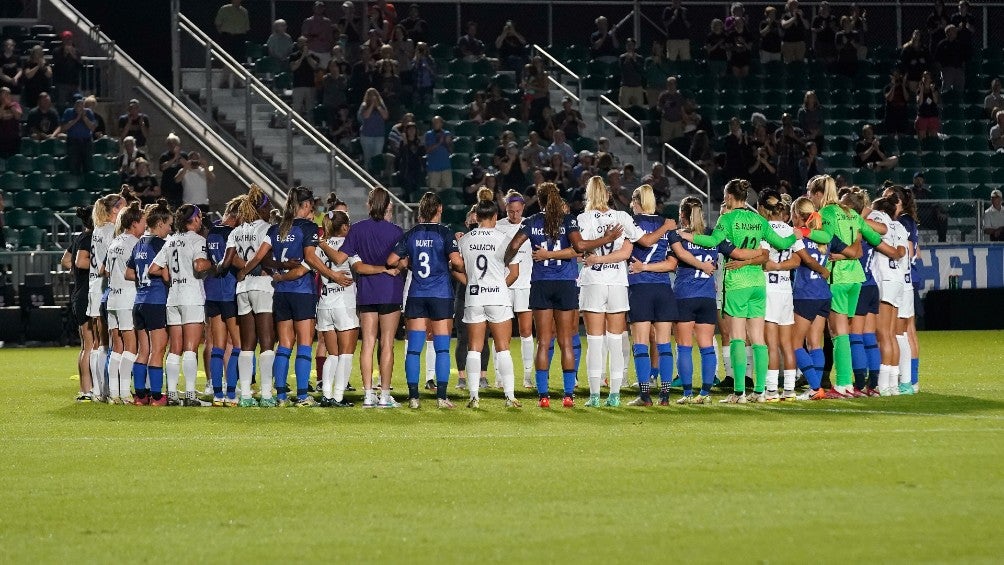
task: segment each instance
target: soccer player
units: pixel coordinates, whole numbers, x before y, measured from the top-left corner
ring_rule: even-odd
[[[322,219],[324,238],[320,240],[317,249],[318,255],[337,277],[331,279],[321,276],[322,290],[317,309],[317,329],[326,348],[327,356],[322,369],[322,396],[320,407],[353,407],[352,403],[344,400],[344,394],[353,366],[354,354],[359,332],[359,320],[356,310],[356,287],[352,278],[351,265],[358,261],[358,257],[347,258],[339,264],[328,254],[329,250],[333,254],[341,248],[350,229],[348,215],[343,211],[330,210]]]
[[[91,237],[88,304],[87,314],[91,319],[96,348],[92,350],[90,357],[90,371],[92,378],[92,399],[103,402],[109,400],[105,374],[108,339],[107,325],[102,315],[101,306],[105,288],[105,280],[100,275],[100,270],[104,264],[108,247],[114,238],[115,222],[119,212],[126,204],[126,200],[119,194],[111,194],[98,199],[94,205],[92,218],[94,227]]]
[[[72,319],[77,326],[81,344],[81,348],[78,357],[79,391],[76,402],[91,402],[92,380],[90,357],[94,344],[94,337],[91,321],[87,314],[91,244],[91,238],[93,231],[93,206],[76,207],[76,216],[82,221],[83,229],[74,239],[61,258],[61,264],[64,269],[72,271],[74,282],[70,302]]]
[[[878,375],[880,370],[881,358],[876,332],[877,319],[880,309],[879,290],[871,268],[871,264],[876,248],[862,239],[862,255],[859,259],[864,270],[865,280],[862,285],[857,308],[854,316],[851,320],[850,338],[852,357],[852,368],[854,372],[854,386],[856,396],[879,396],[878,385]],[[866,191],[855,186],[840,198],[860,215],[865,216],[864,210],[870,209],[871,199]],[[873,229],[877,226],[870,222]]]
[[[478,202],[475,207],[478,227],[468,232],[459,240],[459,248],[463,260],[466,295],[463,323],[467,325],[468,343],[466,369],[468,376],[481,370],[481,354],[486,342],[486,331],[490,329],[496,348],[496,370],[502,381],[506,407],[521,407],[514,394],[514,368],[509,346],[512,334],[513,305],[509,287],[519,278],[520,258],[514,257],[507,264],[504,259],[511,238],[496,228],[498,209],[492,190],[482,186],[478,192]],[[468,408],[479,408],[479,379],[471,378],[468,385],[470,397]]]
[[[130,393],[133,366],[137,358],[137,340],[134,328],[133,306],[136,295],[136,285],[125,278],[127,263],[136,245],[146,229],[146,223],[139,202],[135,202],[120,211],[116,223],[116,237],[108,247],[105,264],[102,268],[102,275],[109,278],[109,294],[107,303],[108,326],[110,333],[112,349],[109,362],[109,389],[108,394],[112,404],[132,404],[134,400]]]
[[[165,367],[168,391],[168,405],[180,405],[192,407],[204,406],[197,395],[196,384],[198,365],[198,349],[203,341],[203,328],[205,321],[205,294],[202,280],[213,268],[206,254],[206,239],[199,233],[202,229],[202,212],[196,205],[184,204],[174,212],[174,233],[170,235],[150,267],[150,274],[155,277],[166,273],[170,278],[166,315],[170,345]],[[178,397],[178,383],[183,372],[186,394],[184,400]]]
[[[899,318],[898,311],[907,295],[904,291],[905,281],[905,271],[908,267],[908,233],[903,225],[894,219],[901,213],[902,207],[898,197],[894,193],[889,196],[876,199],[867,220],[879,223],[885,230],[881,242],[896,251],[892,256],[873,255],[871,267],[873,275],[878,283],[880,303],[878,322],[876,328],[882,360],[878,378],[879,395],[888,396],[902,393],[905,384],[912,394],[909,381],[910,373],[901,374],[902,338],[898,331]],[[911,291],[908,296],[912,302],[913,297]]]
[[[424,194],[419,203],[419,223],[404,234],[386,261],[388,267],[411,270],[411,277],[405,311],[407,333],[405,371],[409,394],[409,408],[419,409],[419,380],[421,376],[421,355],[425,342],[426,330],[431,328],[436,358],[436,395],[439,408],[454,408],[447,396],[447,390],[450,371],[450,339],[454,297],[451,281],[451,271],[464,272],[455,234],[441,222],[443,206],[437,194],[431,191]]]
[[[794,328],[792,334],[792,343],[797,365],[809,383],[809,390],[796,398],[803,400],[820,400],[826,398],[826,391],[820,387],[824,362],[823,333],[830,308],[831,295],[828,283],[829,271],[825,266],[828,260],[826,248],[807,238],[802,238],[803,249],[798,255],[801,261],[795,271],[793,287]],[[820,224],[816,208],[808,197],[800,197],[792,203],[790,216],[796,232],[802,228],[817,228]],[[793,398],[786,388],[783,398],[787,400]]]
[[[783,360],[784,370],[783,389],[786,395],[793,397],[796,378],[796,367],[794,350],[792,346],[792,334],[794,319],[791,273],[801,262],[797,252],[805,249],[800,239],[796,240],[789,249],[775,250],[763,241],[760,246],[769,252],[768,260],[764,267],[767,286],[767,299],[765,335],[768,348],[768,366],[765,402],[780,402],[781,396],[778,390],[780,367]],[[769,221],[771,228],[782,238],[793,234],[792,228],[785,220],[788,210],[779,193],[773,190],[765,190],[759,195],[759,213]]]
[[[138,356],[133,368],[133,374],[136,405],[167,406],[167,397],[162,394],[164,357],[168,341],[166,312],[168,275],[166,271],[160,276],[152,276],[150,271],[154,260],[163,248],[166,238],[171,231],[172,213],[165,199],[159,199],[156,204],[149,205],[144,209],[147,231],[134,248],[127,264],[125,278],[136,283],[136,296],[133,308],[134,326],[138,334]]]
[[[454,291],[454,313],[453,324],[456,331],[457,340],[454,355],[456,366],[459,376],[456,388],[460,390],[467,390],[468,385],[466,365],[469,341],[468,332],[468,324],[463,322],[464,312],[466,308],[467,288],[465,284],[456,284]],[[479,388],[487,388],[487,380],[486,376],[490,357],[490,348],[486,340],[485,345],[481,351],[481,363],[480,372],[472,377],[479,380]],[[476,212],[477,205],[473,204],[468,211],[465,221],[466,232],[478,228],[478,223]],[[496,371],[497,388],[502,388],[497,369]],[[458,242],[465,232],[459,232],[456,234]],[[427,351],[426,357],[434,359],[434,354]]]
[[[721,402],[743,404],[747,402],[745,391],[745,343],[748,335],[753,345],[755,382],[753,402],[762,401],[765,387],[768,358],[764,334],[764,317],[766,313],[766,284],[761,265],[747,264],[742,267],[728,270],[725,275],[724,302],[724,312],[731,316],[730,345],[734,377],[734,392]],[[746,206],[750,183],[741,179],[734,179],[725,184],[725,204],[729,211],[719,219],[711,236],[681,232],[682,238],[705,247],[715,247],[727,239],[741,249],[760,249],[760,242],[765,240],[776,249],[788,249],[796,239],[794,235],[785,238],[779,237],[765,220]]]
[[[907,352],[906,356],[901,353],[901,381],[903,373],[907,372],[911,375],[909,392],[905,386],[899,386],[901,394],[911,394],[919,391],[919,345],[916,329],[915,306],[916,289],[913,281],[917,280],[916,266],[920,253],[920,248],[916,204],[913,192],[898,185],[894,185],[886,188],[883,195],[888,196],[894,194],[899,198],[902,210],[897,219],[907,230],[909,243],[907,258],[909,266],[905,273],[904,296],[898,314],[897,340],[900,344],[901,350]]]
[[[516,255],[519,265],[519,276],[511,285],[512,302],[520,336],[521,356],[523,367],[523,388],[534,388],[533,375],[534,354],[533,335],[533,315],[529,303],[533,262],[531,245],[528,239],[521,246]],[[524,219],[525,200],[520,193],[510,190],[505,196],[505,216],[497,222],[496,227],[511,239],[519,230]]]
[[[205,308],[208,324],[207,347],[210,351],[208,366],[213,397],[212,406],[237,406],[236,389],[239,377],[239,360],[242,353],[239,327],[237,321],[236,287],[236,269],[230,267],[225,269],[219,268],[225,261],[229,237],[239,223],[239,209],[245,197],[240,196],[228,201],[222,220],[213,224],[206,237],[207,256],[215,268],[204,281],[206,300]],[[224,389],[224,360],[230,348],[226,371],[226,381]]]

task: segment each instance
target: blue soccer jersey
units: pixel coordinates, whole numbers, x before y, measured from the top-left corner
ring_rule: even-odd
[[[545,219],[544,213],[539,213],[524,219],[520,231],[530,239],[531,249],[544,248],[555,252],[572,247],[569,237],[571,233],[580,231],[574,215],[566,214],[563,218],[559,227],[557,239],[552,239],[544,233]],[[579,269],[576,258],[563,260],[555,259],[534,262],[531,277],[531,283],[540,280],[577,280]]]
[[[684,262],[680,261],[677,267],[674,289],[677,299],[702,298],[716,298],[716,291],[714,275],[705,273]],[[699,261],[713,264],[718,266],[718,254],[727,256],[736,248],[727,240],[723,241],[717,248],[706,248],[684,240],[675,232],[670,231],[668,235],[668,242],[670,246],[678,242]]]
[[[167,305],[167,288],[161,276],[152,277],[148,274],[150,267],[156,257],[165,244],[164,239],[151,235],[144,235],[136,245],[127,263],[127,268],[133,269],[136,274],[136,304],[154,304]]]
[[[637,244],[633,247],[632,258],[646,264],[659,263],[666,259],[669,248],[669,232],[667,232],[651,247],[643,247]],[[663,273],[651,272],[644,272],[636,274],[628,274],[628,285],[647,284],[670,284],[670,275],[667,271]],[[640,214],[632,216],[636,224],[646,234],[654,232],[661,227],[665,221],[662,216]]]
[[[822,300],[831,298],[831,293],[828,281],[822,278],[820,274],[812,270],[803,264],[796,269],[793,284],[793,298],[801,300]],[[805,251],[821,265],[826,266],[828,255],[820,249],[819,245],[807,238],[804,238]]]
[[[235,300],[237,283],[234,271],[232,268],[220,276],[210,276],[205,279],[204,286],[206,300],[224,302]],[[206,236],[206,244],[207,254],[214,265],[222,264],[226,251],[228,237],[234,228],[221,224],[214,224]]]
[[[312,221],[305,219],[295,219],[285,237],[280,237],[278,225],[271,226],[268,231],[267,237],[272,249],[272,253],[274,260],[281,263],[292,260],[303,262],[308,253],[314,253],[314,249],[318,244],[317,225]],[[274,283],[275,292],[306,294],[316,294],[316,289],[313,273],[307,273],[291,281],[283,281]]]
[[[876,252],[874,247],[865,240],[862,240],[862,255],[859,260],[865,272],[865,280],[862,284],[862,286],[875,286],[876,284],[871,268],[871,261],[873,256]]]
[[[400,257],[409,259],[409,269],[412,275],[407,297],[454,299],[454,294],[450,274],[449,256],[453,253],[459,253],[459,247],[454,233],[445,224],[421,223],[413,227],[404,234],[393,251]]]
[[[911,243],[911,253],[915,254],[919,244],[919,231],[917,222],[910,216],[906,214],[899,215],[898,221],[906,228],[909,235],[908,239]],[[917,263],[914,255],[909,256],[910,269],[909,278],[907,282],[919,280],[919,274],[917,268]]]

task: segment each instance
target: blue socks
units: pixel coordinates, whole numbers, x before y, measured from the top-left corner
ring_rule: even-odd
[[[866,355],[868,372],[869,374],[868,387],[878,389],[878,374],[881,363],[881,355],[878,344],[876,334],[874,333],[866,333],[862,335]]]
[[[575,332],[572,337],[572,344],[574,359],[574,371],[576,375],[580,369],[581,351],[582,351],[581,338],[578,332]]]
[[[296,384],[297,388],[296,392],[298,400],[306,400],[309,390],[310,374],[313,362],[312,355],[312,345],[298,345],[296,351],[296,357],[294,365],[294,369],[296,377]]]
[[[564,396],[571,396],[574,394],[574,390],[576,382],[576,376],[577,372],[574,370],[570,370],[568,371],[563,371],[563,388]]]
[[[537,369],[535,372],[535,380],[539,397],[543,398],[548,396],[548,380],[549,372],[547,369],[543,370]]]
[[[421,369],[420,356],[424,348],[426,332],[414,330],[407,333],[406,352],[405,367],[406,379],[409,391],[409,398],[414,399],[419,397],[418,386]],[[438,367],[438,357],[437,359],[437,369]]]
[[[813,391],[819,388],[821,380],[821,373],[817,373],[812,357],[809,352],[802,348],[797,348],[795,352],[797,366],[802,372],[808,382],[809,386]]]
[[[714,346],[700,348],[702,377],[701,394],[705,396],[710,395],[711,388],[714,384],[717,375],[718,363],[716,352]]]
[[[652,369],[648,345],[642,344],[634,344],[633,349],[634,363],[639,384],[642,385],[648,385],[650,382],[650,376]]]
[[[693,362],[692,353],[693,347],[689,346],[677,345],[677,373],[681,381],[685,396],[689,396],[692,391],[693,379]]]
[[[241,352],[240,348],[233,348],[226,367],[226,397],[232,400],[236,398],[236,388],[239,378],[238,359]]]
[[[551,339],[549,344],[548,355],[548,367],[549,369],[553,361],[556,339]]]
[[[287,399],[289,390],[287,386],[287,382],[290,358],[292,350],[286,347],[278,346],[275,351],[275,356],[273,364],[273,378],[278,401],[283,401]]]
[[[435,369],[437,385],[437,398],[442,399],[447,399],[447,390],[450,373],[450,335],[433,335],[433,343],[436,356],[435,365]]]
[[[919,358],[911,358],[911,383],[915,385],[919,383]]]
[[[146,364],[136,362],[133,367],[133,376],[134,386],[137,396],[142,397],[146,396],[146,382],[148,369]]]
[[[150,392],[158,398],[162,393],[163,387],[163,367],[152,367],[148,367],[148,374],[150,382]],[[145,386],[145,379],[143,383]]]
[[[817,376],[817,386],[813,387],[815,390],[820,384],[821,386],[825,365],[825,355],[824,350],[821,348],[812,350],[809,353],[812,358],[815,372]]]
[[[214,394],[214,398],[221,399],[223,396],[223,390],[224,350],[220,348],[214,347],[211,350],[211,354],[209,370],[211,382]]]
[[[674,373],[674,364],[672,343],[664,343],[660,344],[656,344],[656,348],[659,356],[659,367],[660,377],[662,381],[667,383],[671,381]]]
[[[864,390],[867,380],[867,355],[862,334],[849,334],[853,371],[854,377],[854,387],[859,390]]]

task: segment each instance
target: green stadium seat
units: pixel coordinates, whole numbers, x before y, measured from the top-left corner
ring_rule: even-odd
[[[274,89],[278,91],[282,91],[287,90],[292,88],[292,77],[290,73],[286,72],[283,72],[276,74],[273,80],[273,85]]]
[[[452,44],[444,43],[437,43],[430,48],[430,55],[435,59],[448,59],[452,55],[454,47]]]
[[[452,170],[469,170],[471,167],[471,158],[469,154],[457,153],[450,154],[450,162]]]
[[[441,104],[460,105],[464,103],[463,98],[463,93],[458,90],[446,90],[439,93],[436,97],[437,102]]]
[[[972,190],[968,186],[962,185],[955,185],[950,188],[948,196],[953,199],[968,199],[972,198]]]
[[[912,169],[916,169],[921,167],[921,159],[916,153],[904,153],[899,156],[899,166]],[[889,152],[889,149],[885,149],[884,144],[882,148]]]
[[[583,136],[578,138],[572,142],[572,146],[575,151],[578,152],[585,150],[593,152],[597,151],[598,147],[597,141],[595,139]]]
[[[966,123],[966,133],[971,136],[975,136],[988,137],[989,129],[983,120],[971,120]]]
[[[854,135],[853,127],[849,122],[843,121],[835,121],[827,127],[830,135],[839,136],[850,136]]]
[[[487,137],[495,139],[499,138],[504,130],[504,124],[497,121],[490,121],[484,123],[479,126],[479,135],[482,137]]]
[[[32,191],[22,191],[15,194],[13,198],[13,205],[17,208],[25,210],[37,210],[43,207],[42,199],[40,193]]]
[[[476,61],[471,64],[470,74],[487,75],[491,75],[494,71],[492,64],[489,60],[485,59],[481,59]]]
[[[469,120],[463,120],[453,129],[452,133],[456,136],[471,137],[475,137],[478,135],[479,127],[479,123]]]
[[[33,160],[33,170],[49,174],[55,173],[57,167],[53,156],[49,155],[40,155]]]
[[[25,177],[18,173],[12,171],[8,171],[0,175],[0,190],[7,192],[17,192],[25,189]]]
[[[986,151],[990,149],[988,139],[987,141],[987,136],[980,135],[982,136],[971,136],[966,143],[966,149],[970,151]]]
[[[64,156],[66,155],[66,141],[59,139],[47,139],[40,142],[39,150],[41,155]]]
[[[265,46],[260,43],[252,41],[245,41],[245,53],[248,59],[252,61],[256,61],[265,56],[267,52]]]
[[[35,226],[41,227],[46,229],[50,228],[54,217],[52,210],[44,209],[44,208],[35,212],[33,217]]]
[[[25,176],[24,186],[26,191],[41,192],[51,191],[52,187],[52,182],[51,177],[41,172],[34,172]]]
[[[969,177],[968,173],[964,170],[960,169],[952,169],[946,173],[946,182],[949,184],[963,184],[969,182]]]
[[[947,187],[939,184],[931,186],[931,199],[946,199],[950,198],[950,189]]]
[[[57,190],[75,190],[81,188],[81,179],[79,176],[64,172],[62,173],[57,173],[52,180],[53,188]]]
[[[108,137],[104,137],[94,142],[94,154],[114,155],[119,153],[119,144],[117,140]]]
[[[92,205],[95,199],[91,198],[91,194],[86,190],[75,190],[67,192],[71,207]]]
[[[459,111],[456,107],[448,105],[439,105],[433,107],[434,115],[440,116],[444,121],[454,121],[459,119]]]
[[[471,153],[475,152],[475,143],[468,137],[459,136],[454,138],[453,145],[453,151],[457,153]]]
[[[974,184],[990,183],[994,182],[991,171],[985,168],[980,168],[978,169],[974,169],[968,173],[968,182]]]
[[[502,90],[507,90],[516,88],[516,82],[513,75],[505,73],[498,73],[493,76],[491,80],[492,84],[498,85]]]
[[[941,133],[951,136],[957,136],[964,135],[966,132],[965,123],[958,120],[947,120],[942,123],[941,129]]]
[[[838,168],[849,168],[853,166],[852,162],[852,158],[849,154],[838,153],[836,154],[830,155],[825,158],[826,163],[831,167]]]
[[[470,75],[472,71],[471,64],[461,59],[453,59],[448,64],[447,70],[451,74]]]
[[[42,194],[42,198],[43,204],[48,208],[58,211],[64,211],[70,208],[72,204],[69,192],[51,190]]]
[[[901,136],[899,139],[899,150],[902,152],[915,152],[919,150],[919,143],[916,137],[909,136]]]
[[[964,151],[968,149],[967,140],[961,137],[947,137],[949,138],[942,143],[943,150],[953,152]],[[926,139],[921,143],[924,144],[930,140]]]
[[[104,155],[96,154],[92,156],[91,168],[94,172],[103,173],[113,172],[117,170],[118,159],[114,157],[108,157]]]
[[[583,60],[589,58],[589,51],[585,46],[575,45],[569,45],[564,49],[563,56],[563,60]]]
[[[851,177],[852,183],[859,186],[870,188],[874,186],[876,181],[875,173],[871,170],[864,168],[862,168],[853,173]]]
[[[20,142],[20,148],[19,153],[26,156],[33,157],[39,155],[39,142],[31,138],[23,137]]]
[[[457,90],[465,90],[469,89],[467,76],[463,74],[448,74],[443,79],[443,85],[446,89]]]
[[[466,175],[467,174],[463,171],[452,170],[452,186],[459,189],[463,187],[465,182]]]
[[[925,168],[940,167],[944,166],[944,156],[940,153],[926,153],[921,156],[921,160],[922,164]]]
[[[937,169],[925,170],[925,180],[929,185],[934,186],[941,186],[946,184],[946,176],[944,172]]]
[[[992,181],[997,184],[1004,184],[1004,168],[995,168],[992,173]]]
[[[490,78],[489,74],[473,73],[468,76],[468,87],[473,89],[482,90],[488,90],[490,82]]]
[[[967,160],[965,156],[960,153],[956,152],[945,154],[944,159],[944,166],[948,167],[957,168],[965,166]]]
[[[384,154],[378,154],[370,158],[367,169],[371,174],[380,175],[386,170],[387,160]]]
[[[920,146],[923,151],[928,152],[934,152],[941,153],[944,149],[944,144],[941,139],[934,137],[928,137],[920,141]],[[956,151],[961,149],[951,149]]]
[[[30,173],[33,169],[33,160],[31,157],[21,154],[15,154],[7,159],[7,171],[12,171],[22,173]]]
[[[11,228],[18,229],[33,226],[34,224],[34,216],[31,212],[24,210],[15,208],[13,209],[8,208],[5,212],[5,224]]]
[[[980,199],[989,200],[992,192],[995,188],[992,186],[987,185],[983,184],[985,185],[980,185],[974,189],[972,193],[972,197]]]
[[[517,121],[509,124],[505,127],[509,130],[512,131],[518,140],[523,140],[528,137],[529,129],[527,123],[521,121]]]
[[[23,250],[33,250],[42,248],[46,233],[44,229],[34,226],[29,226],[19,230],[19,248]]]

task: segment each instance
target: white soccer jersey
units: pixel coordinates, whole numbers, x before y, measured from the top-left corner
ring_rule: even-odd
[[[356,284],[345,287],[322,276],[321,280],[323,284],[320,297],[317,306],[317,310],[327,310],[339,308],[355,309],[356,305]],[[337,272],[342,272],[352,277],[351,265],[360,260],[358,256],[353,256],[341,264],[335,264],[318,245],[315,249],[315,253],[324,263],[330,269]],[[327,240],[328,244],[335,250],[339,250],[345,239],[344,237],[332,237]]]
[[[93,230],[91,241],[91,263],[89,271],[89,291],[92,293],[101,293],[104,284],[100,272],[100,267],[105,264],[106,257],[108,248],[113,242],[115,227],[113,222],[97,228]]]
[[[591,251],[596,254],[606,255],[618,250],[624,243],[625,238],[633,243],[646,234],[635,223],[632,217],[623,211],[611,210],[604,212],[589,210],[578,215],[577,219],[583,240],[594,240],[600,238],[612,226],[619,225],[623,227],[623,235],[613,242]],[[628,286],[627,261],[605,264],[599,264],[591,266],[583,265],[579,276],[579,286],[593,285]]]
[[[902,260],[894,260],[877,251],[872,254],[870,267],[874,278],[879,281],[903,280],[903,273]],[[885,225],[887,229],[881,240],[894,249],[900,246],[905,246],[908,235],[904,227],[898,221],[894,221],[886,213],[875,210],[869,214],[868,219]]]
[[[531,278],[533,263],[531,244],[528,237],[520,247],[515,256],[519,265],[519,275],[517,280],[509,287],[515,289],[529,289],[531,285]],[[496,229],[502,231],[510,241],[520,230],[522,224],[513,224],[509,222],[508,218],[503,218],[496,223]]]
[[[766,287],[767,292],[792,293],[791,278],[791,271],[785,270],[783,271],[765,271]],[[786,250],[777,250],[765,241],[761,241],[761,248],[769,251],[769,260],[778,263],[782,263],[790,259],[794,253],[804,249],[804,244],[801,239],[796,238],[795,243]],[[770,221],[769,224],[780,237],[784,238],[793,234],[793,228],[786,223],[778,221]]]
[[[132,254],[133,249],[138,242],[138,238],[128,233],[123,233],[113,240],[106,253],[105,268],[109,275],[109,294],[107,304],[107,310],[117,310],[132,309],[136,299],[136,282],[125,279],[126,264]]]
[[[466,306],[512,306],[512,297],[505,283],[509,268],[503,259],[511,239],[498,229],[475,228],[463,236],[459,242],[460,251],[465,263],[465,269],[468,281],[466,292]],[[518,260],[514,258],[509,264],[518,264]]]
[[[227,248],[234,248],[239,256],[246,262],[251,260],[256,254],[267,237],[268,229],[272,226],[263,220],[259,219],[253,222],[241,225],[234,229],[228,237]],[[254,290],[272,293],[274,290],[271,277],[266,275],[247,275],[243,281],[239,281],[236,288],[236,293],[241,293]]]
[[[194,261],[198,259],[207,259],[206,244],[206,239],[195,232],[188,231],[183,233],[169,235],[162,248],[152,263],[169,269],[171,281],[166,306],[201,306],[205,304],[205,293],[202,280],[195,278]]]

